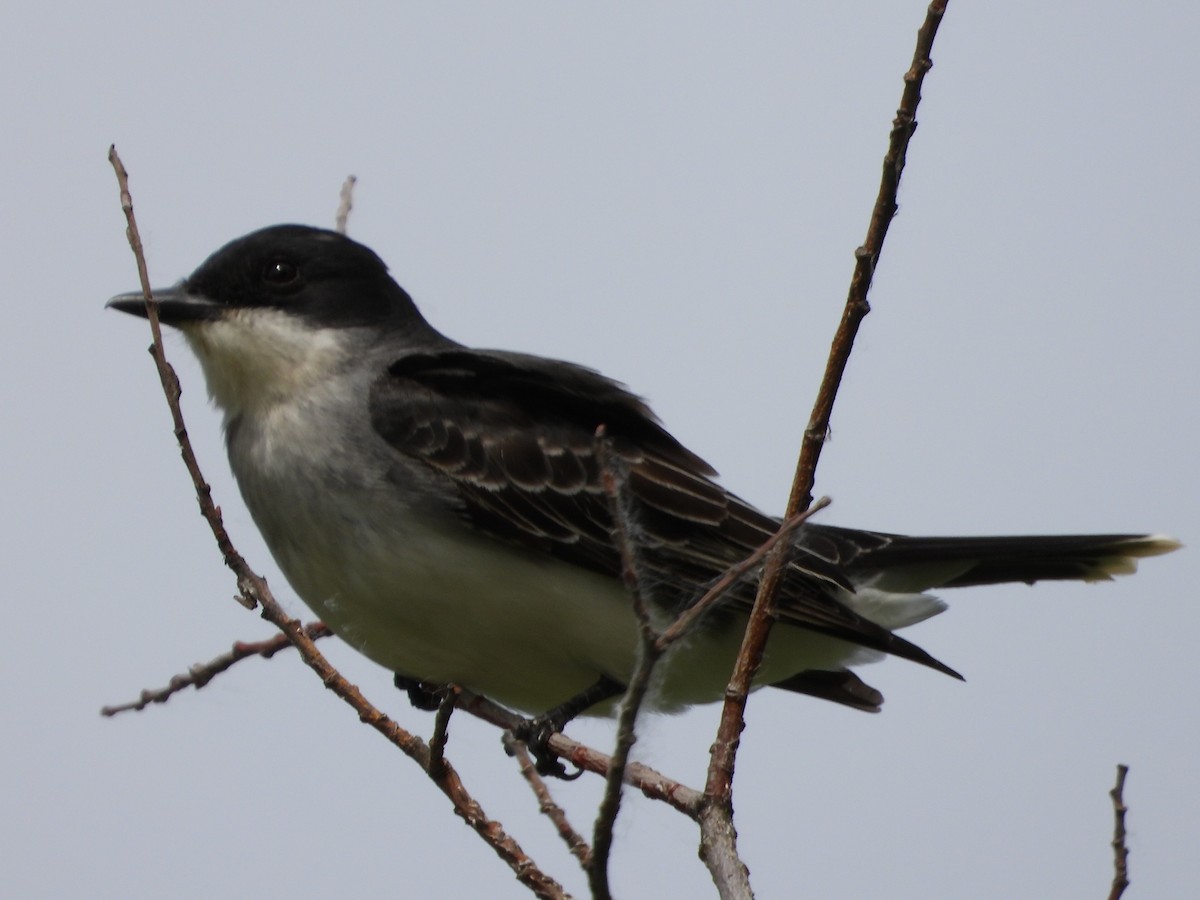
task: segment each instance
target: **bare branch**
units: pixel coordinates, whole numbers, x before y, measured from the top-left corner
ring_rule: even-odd
[[[143,250],[134,215],[127,173],[113,145],[108,157],[116,172],[130,245],[135,256],[154,342],[151,349],[170,411],[179,448],[193,481],[201,511],[215,537],[227,565],[235,574],[239,589],[239,601],[248,608],[261,608],[261,615],[279,629],[297,649],[305,663],[318,674],[325,686],[351,706],[362,720],[419,764],[452,802],[455,812],[477,832],[510,867],[519,881],[541,898],[564,898],[563,887],[540,870],[515,840],[506,834],[500,824],[488,818],[482,808],[466,790],[454,769],[446,762],[432,771],[430,749],[421,739],[409,733],[377,709],[324,658],[298,620],[290,618],[272,595],[264,579],[252,571],[230,540],[199,467],[186,432],[179,403],[179,380],[166,360],[156,306],[151,295]]]
[[[448,730],[451,717],[456,705],[455,693],[456,689],[454,685],[445,685],[441,691],[441,701],[435,715],[434,730],[430,740],[430,773],[436,776],[440,776],[444,770],[445,762],[445,750],[449,737]]]
[[[188,675],[178,675],[171,679],[171,686],[157,691],[143,691],[144,700],[102,709],[102,714],[111,715],[130,709],[141,709],[150,703],[164,702],[170,696],[191,685],[193,673],[201,673],[199,687],[237,662],[255,655],[270,658],[280,651],[295,647],[283,634],[264,641],[234,643],[232,651],[193,668]],[[695,819],[701,795],[696,791],[648,767],[632,762],[626,772],[625,782],[642,791],[648,798],[665,802],[691,818]],[[459,708],[503,730],[509,730],[522,721],[518,715],[462,688],[456,688],[456,704]],[[608,756],[559,734],[551,739],[550,746],[560,757],[579,767],[603,776],[609,771],[610,765]],[[322,622],[314,622],[304,626],[306,632],[315,640],[332,634]]]
[[[608,878],[608,864],[611,852],[614,825],[619,811],[623,783],[631,749],[636,740],[636,720],[649,687],[654,668],[663,653],[658,647],[659,634],[654,627],[639,585],[639,563],[634,535],[636,526],[632,518],[627,469],[614,454],[601,426],[596,435],[596,451],[614,525],[614,537],[621,559],[622,578],[638,621],[639,643],[635,667],[619,708],[617,737],[606,778],[605,791],[599,806],[593,830],[592,855],[587,869],[591,891],[595,900],[608,900],[611,896]]]
[[[753,894],[749,880],[749,871],[737,852],[736,835],[731,806],[727,811],[716,804],[706,802],[700,814],[699,821],[701,833],[700,855],[709,869],[721,900],[752,900]]]
[[[693,819],[698,817],[703,798],[701,793],[643,764],[630,762],[626,770],[624,782],[638,789],[648,798],[664,802]],[[610,757],[557,732],[550,738],[548,746],[558,756],[578,768],[602,775],[609,771]],[[525,721],[522,717],[469,690],[460,688],[458,695],[459,708],[504,730],[512,730]]]
[[[792,535],[796,529],[816,513],[830,504],[829,498],[822,498],[807,510],[784,521],[777,532],[740,563],[730,567],[697,602],[688,607],[657,639],[656,648],[661,651],[666,650],[670,644],[687,634],[695,623],[714,606],[724,598],[731,588],[751,571],[760,565],[769,552]]]
[[[897,194],[910,140],[917,127],[916,113],[921,97],[920,92],[925,75],[932,68],[931,51],[936,34],[949,0],[934,0],[927,9],[927,18],[919,30],[912,63],[905,75],[901,101],[889,137],[889,146],[883,162],[880,186],[864,243],[855,252],[856,263],[841,321],[833,340],[828,363],[805,434],[788,507],[790,513],[805,508],[811,501],[816,467],[829,427],[833,405],[861,321],[870,311],[867,296],[891,221],[897,210]]]
[[[881,183],[864,244],[855,252],[856,264],[843,314],[834,337],[827,366],[805,434],[784,518],[788,520],[810,504],[817,462],[829,424],[834,401],[860,323],[869,310],[866,297],[890,222],[897,208],[897,192],[909,142],[914,131],[923,78],[932,65],[930,52],[948,0],[933,0],[918,34],[912,65],[904,77],[905,84],[884,160]],[[701,853],[723,896],[749,896],[750,886],[744,866],[729,867],[716,850],[736,854],[736,834],[733,828],[732,779],[740,735],[745,726],[744,711],[753,677],[761,661],[775,613],[774,603],[790,554],[790,544],[780,542],[768,555],[759,589],[729,686],[716,738],[713,744],[705,791],[705,812],[701,819]]]
[[[1114,851],[1114,875],[1108,900],[1119,900],[1129,884],[1128,873],[1128,850],[1126,844],[1125,818],[1127,811],[1123,797],[1124,784],[1129,770],[1127,765],[1119,764],[1117,768],[1117,776],[1115,785],[1109,793],[1112,800],[1114,812],[1114,835],[1111,843]]]
[[[576,857],[585,870],[589,869],[592,852],[586,841],[570,823],[564,810],[555,801],[545,781],[538,773],[531,757],[524,743],[514,737],[511,731],[505,731],[502,736],[503,747],[509,754],[518,760],[521,774],[530,786],[539,802],[539,810],[549,818],[572,854]]]
[[[355,175],[349,175],[344,181],[339,194],[339,203],[335,218],[335,229],[338,233],[347,234],[348,217],[353,207],[353,191],[357,180]]]
[[[282,650],[290,649],[294,646],[284,634],[278,634],[268,639],[254,642],[235,642],[230,651],[205,662],[190,667],[187,673],[173,676],[166,687],[155,690],[143,690],[137,701],[103,707],[100,712],[104,717],[110,717],[126,711],[140,711],[153,703],[165,703],[173,695],[189,687],[199,689],[207,685],[212,678],[228,669],[241,660],[255,656],[269,659]],[[305,633],[314,641],[326,637],[332,636],[333,632],[323,622],[315,621],[304,626]]]
[[[153,341],[150,349],[171,413],[176,438],[185,464],[192,479],[201,513],[210,526],[227,566],[236,574],[239,591],[239,602],[251,610],[257,606],[256,592],[266,590],[265,581],[253,573],[233,545],[224,527],[220,511],[211,500],[211,488],[204,479],[190,443],[179,405],[181,390],[176,373],[166,360],[156,302],[152,297],[144,254],[134,215],[127,173],[113,145],[109,147],[109,160],[115,169],[119,185],[122,206],[127,222],[127,237],[135,256]]]

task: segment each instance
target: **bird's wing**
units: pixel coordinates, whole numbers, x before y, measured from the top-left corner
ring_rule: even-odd
[[[616,578],[621,570],[609,505],[602,484],[594,434],[603,424],[613,455],[628,473],[628,490],[635,504],[632,517],[644,587],[657,604],[677,612],[696,600],[725,569],[745,558],[775,532],[780,524],[714,483],[715,470],[668,434],[645,403],[619,384],[580,366],[516,354],[455,348],[410,353],[393,362],[372,386],[370,405],[374,428],[395,450],[426,465],[453,486],[469,521],[497,538]],[[921,649],[855,613],[833,596],[839,589],[853,590],[832,543],[808,540],[799,542],[777,606],[785,622],[953,672]],[[746,582],[733,592],[727,608],[750,608],[755,586]]]

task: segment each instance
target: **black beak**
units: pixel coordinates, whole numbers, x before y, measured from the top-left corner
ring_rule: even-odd
[[[161,289],[152,289],[152,294],[157,304],[160,321],[168,325],[179,327],[189,322],[213,320],[219,316],[221,307],[206,298],[188,293],[185,287],[181,284],[173,287]],[[143,295],[140,291],[115,296],[106,303],[106,307],[145,318],[147,314]]]

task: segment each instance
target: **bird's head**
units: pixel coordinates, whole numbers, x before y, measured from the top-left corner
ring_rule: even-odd
[[[412,346],[441,338],[425,321],[407,293],[391,278],[383,261],[368,248],[337,232],[298,225],[277,225],[237,238],[214,253],[193,273],[173,287],[153,291],[160,320],[182,332],[202,364],[212,399],[229,417],[285,397],[293,397],[373,345],[389,338]],[[114,296],[107,306],[145,318],[148,312],[141,292]]]

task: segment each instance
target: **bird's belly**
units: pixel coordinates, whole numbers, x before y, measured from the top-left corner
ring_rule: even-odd
[[[542,558],[468,532],[455,524],[409,520],[395,508],[390,515],[363,517],[361,503],[334,509],[255,517],[281,569],[303,601],[347,643],[390,670],[425,681],[457,683],[518,709],[542,712],[606,675],[621,681],[632,668],[637,630],[627,596],[615,581],[548,557]]]
[[[637,628],[629,597],[617,581],[550,558],[531,558],[493,541],[424,530],[399,545],[343,548],[336,559],[328,553],[281,554],[279,563],[304,601],[353,647],[390,670],[425,681],[458,683],[505,705],[534,715],[547,711],[605,676],[626,684],[636,661]],[[660,665],[646,705],[663,712],[721,699],[739,647],[745,618],[735,615],[706,625],[684,640]],[[777,628],[757,683],[778,681],[806,668],[837,668],[853,659],[856,647],[796,628]],[[611,704],[592,712],[611,712]]]

